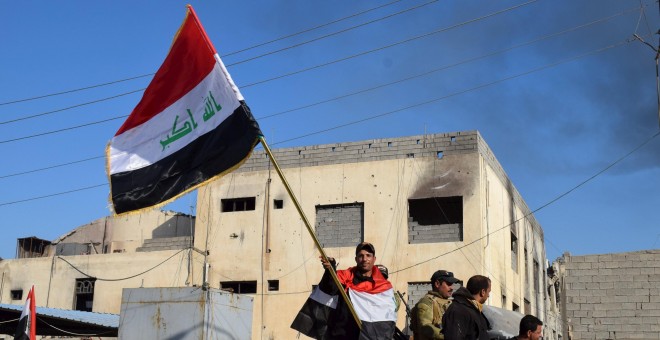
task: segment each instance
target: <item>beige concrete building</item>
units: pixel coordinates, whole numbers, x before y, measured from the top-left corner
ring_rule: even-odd
[[[545,250],[542,229],[479,133],[461,132],[310,146],[274,150],[276,158],[327,254],[338,259],[340,269],[354,265],[354,246],[364,240],[375,244],[377,261],[389,268],[391,283],[412,304],[429,289],[428,280],[436,269],[447,269],[466,282],[471,275],[480,274],[491,277],[492,291],[488,304],[539,316],[544,321],[556,317],[556,305],[548,297]],[[177,226],[175,236],[170,232],[154,237],[165,222],[148,222],[162,217],[143,218],[132,214],[124,221],[129,225],[138,223],[139,228],[116,231],[117,221],[111,229],[99,220],[93,230],[106,230],[91,243],[85,237],[75,243],[88,244],[84,255],[56,256],[0,261],[3,285],[0,289],[0,302],[10,302],[14,290],[21,289],[26,292],[32,283],[50,291],[49,296],[37,295],[37,304],[65,308],[76,307],[79,282],[86,278],[81,272],[96,277],[92,305],[94,311],[118,313],[122,287],[145,287],[202,285],[205,276],[210,286],[254,296],[253,339],[291,339],[298,335],[288,327],[323,272],[314,244],[283,184],[263,151],[257,150],[240,169],[198,190],[198,202],[194,227]],[[178,249],[160,250],[148,245],[153,239],[166,238]],[[187,245],[171,241],[173,237],[188,237],[193,228],[194,247],[203,251],[186,250]],[[560,330],[546,329],[545,339],[559,339]],[[406,327],[404,308],[399,310],[399,328]],[[118,277],[133,277],[123,281],[101,281]],[[205,249],[208,274],[204,275]]]

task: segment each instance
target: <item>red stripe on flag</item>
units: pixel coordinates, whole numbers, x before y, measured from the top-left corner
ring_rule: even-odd
[[[33,285],[28,295],[28,299],[30,300],[30,340],[36,340],[36,306],[34,290],[34,286]]]
[[[189,92],[203,80],[211,71],[215,63],[214,55],[215,51],[206,36],[204,31],[200,32],[200,25],[190,7],[175,39],[168,55],[144,93],[142,98],[129,117],[117,132],[116,136],[147,121],[168,107]],[[206,46],[209,48],[199,48],[199,46]]]

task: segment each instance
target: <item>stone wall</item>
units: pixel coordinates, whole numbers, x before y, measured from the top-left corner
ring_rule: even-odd
[[[643,251],[626,253],[579,256],[564,255],[563,260],[564,271],[562,305],[564,314],[565,330],[572,340],[587,339],[660,339],[660,250]]]

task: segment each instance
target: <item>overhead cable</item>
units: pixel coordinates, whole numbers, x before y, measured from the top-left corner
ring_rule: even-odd
[[[304,45],[333,36],[364,26],[402,14],[410,11],[415,10],[434,3],[440,0],[431,0],[431,1],[406,9],[402,11],[398,12],[376,19],[354,26],[334,32],[315,38],[299,43],[265,53],[252,57],[236,62],[228,64],[227,67],[235,66],[241,64],[264,57]]]
[[[531,0],[531,1],[489,14],[454,25],[427,33],[410,38],[391,44],[345,57],[321,64],[291,72],[281,75],[251,83],[244,85],[239,85],[240,88],[247,88],[287,77],[321,68],[341,62],[386,49],[440,33],[497,15],[507,12],[532,3],[539,0]],[[107,98],[103,98],[89,102],[76,105],[69,107],[32,115],[25,117],[4,122],[0,122],[0,124],[12,123],[21,120],[29,119],[86,105],[92,104],[138,92],[144,91],[147,88],[144,88],[120,94]],[[229,67],[238,63],[227,65]]]
[[[436,68],[391,82],[378,85],[368,88],[342,95],[289,109],[260,117],[255,117],[259,120],[263,120],[284,114],[305,109],[330,102],[353,96],[375,90],[407,81],[428,75],[457,66],[507,52],[525,46],[574,31],[580,29],[602,22],[609,20],[615,17],[620,16],[637,8],[633,8],[619,13],[577,26],[554,33],[539,37],[535,39],[503,49],[495,51],[476,57],[468,59],[452,64]],[[94,159],[102,158],[105,156],[98,156],[82,160],[70,162],[48,167],[25,171],[8,175],[0,176],[0,179],[8,177],[16,176],[72,164]],[[114,118],[124,118],[128,116],[124,115]]]
[[[389,6],[404,0],[397,0],[381,5],[353,14],[319,25],[290,34],[245,48],[240,50],[228,53],[221,56],[224,57],[232,55],[246,51],[288,38],[312,31],[351,18],[379,9]],[[82,91],[105,86],[142,78],[152,76],[156,73],[150,73],[142,75],[108,82],[65,91],[57,92],[49,94],[14,100],[0,103],[0,106],[35,100],[55,96]]]
[[[76,164],[92,160],[103,158],[105,158],[104,154],[103,156],[100,156],[92,157],[80,160],[68,162],[36,169],[19,172],[6,175],[1,175],[0,178],[1,179],[17,176],[22,175],[38,172],[52,169],[65,166]]]
[[[242,88],[246,88],[262,84],[320,68],[365,55],[423,38],[475,22],[481,20],[510,11],[519,7],[538,1],[539,0],[532,0],[526,3],[518,5],[474,19],[463,22],[455,25],[430,32],[410,38],[391,44],[356,54],[343,58],[288,73],[271,78],[240,86]],[[70,107],[42,113],[36,114],[29,116],[4,122],[0,122],[0,124],[4,124],[37,117],[52,113],[58,112],[115,98],[142,91],[146,89],[139,89],[114,96],[76,105]],[[33,137],[28,135],[27,137],[15,139],[10,141],[18,140]],[[124,115],[116,118],[124,118],[128,115]],[[624,13],[620,13],[612,17],[623,14]],[[1,144],[7,141],[0,141]]]
[[[660,131],[658,131],[630,151],[613,162],[604,168],[575,186],[546,203],[516,220],[478,238],[455,249],[443,253],[439,255],[419,262],[397,270],[392,271],[390,275],[410,269],[417,266],[434,260],[471,245],[495,233],[505,229],[547,207],[561,199],[569,194],[602,174],[625,159],[660,135]]]
[[[372,120],[410,109],[439,101],[462,94],[500,83],[509,80],[520,77],[565,63],[608,50],[612,48],[620,46],[628,42],[628,40],[602,48],[590,51],[574,57],[569,58],[521,73],[464,90],[416,104],[357,120],[332,127],[291,138],[273,143],[271,145],[281,144],[295,140],[330,131]],[[1,203],[0,206],[25,202],[33,199],[27,199],[25,200]],[[68,193],[70,192],[64,192],[35,198],[34,199],[38,199]],[[94,187],[88,187],[75,190],[71,192],[89,189]],[[20,138],[24,139],[37,136],[38,135]]]
[[[37,316],[37,318],[39,321],[39,323],[43,323],[52,328],[63,333],[76,336],[90,337],[95,336],[102,336],[106,334],[112,333],[115,331],[111,330],[107,331],[98,333],[90,334],[76,333],[64,330],[57,327],[45,321],[43,317]]]
[[[530,4],[540,0],[531,0],[525,3],[517,5],[495,12],[473,19],[466,21],[444,28],[410,38],[397,42],[355,54],[328,62],[310,67],[291,72],[278,76],[239,86],[241,88],[246,88],[265,83],[280,79],[327,66],[383,50],[399,45],[437,34],[491,17],[497,15],[498,15]]]
[[[399,2],[404,0],[397,0],[379,6],[368,9],[364,11],[353,14],[322,24],[290,34],[274,39],[264,42],[239,50],[225,54],[221,55],[221,57],[225,57],[240,53],[275,42],[283,40],[292,37],[305,33],[328,26],[363,14],[382,8],[392,5]]]
[[[564,63],[572,61],[594,54],[599,53],[624,44],[628,41],[624,41],[599,49],[595,50],[573,57],[566,59],[511,76],[474,87],[436,98],[401,108],[350,122],[298,136],[273,143],[271,145],[281,144],[295,140],[330,131],[357,124],[386,116],[403,111],[437,102],[445,99],[469,92],[494,85],[502,82],[520,77],[549,68],[557,66]]]
[[[101,278],[89,274],[84,272],[71,263],[61,256],[57,256],[57,258],[65,262],[75,270],[81,274],[87,277],[96,279],[98,281],[106,281],[110,282],[128,280],[140,276],[149,272],[155,269],[163,264],[172,258],[186,250],[190,248],[185,248],[180,250],[158,264],[144,271],[134,275],[126,277],[120,278],[111,279],[105,278]]]

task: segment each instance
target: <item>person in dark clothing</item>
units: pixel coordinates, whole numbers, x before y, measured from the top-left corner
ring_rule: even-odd
[[[491,283],[489,278],[479,275],[475,275],[469,279],[465,287],[461,287],[453,293],[453,301],[448,308],[442,318],[443,332],[445,340],[490,340],[487,332],[490,328],[489,322],[482,313],[483,305],[488,299],[491,289]]]
[[[543,338],[542,330],[543,322],[539,319],[532,315],[525,315],[520,322],[519,331],[519,335],[508,340],[539,340]]]

